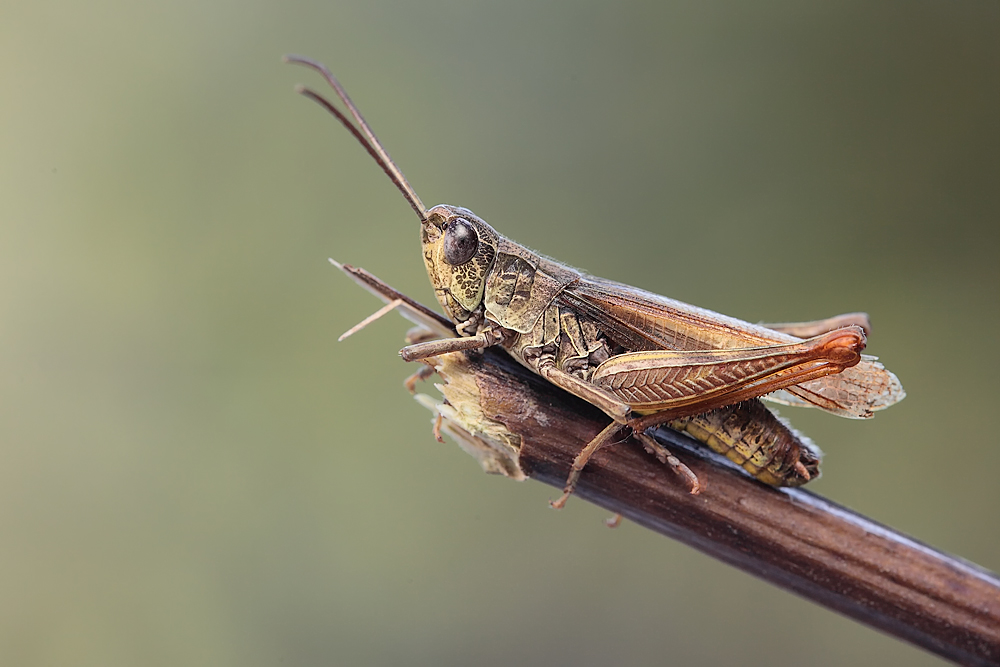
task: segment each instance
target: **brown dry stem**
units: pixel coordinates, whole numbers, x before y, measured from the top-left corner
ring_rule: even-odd
[[[1000,578],[972,564],[936,550],[802,489],[775,489],[755,481],[676,432],[664,428],[657,434],[698,478],[702,491],[696,496],[658,461],[630,442],[598,452],[583,471],[575,495],[822,605],[951,660],[968,665],[1000,665]],[[444,403],[421,394],[417,399],[443,417],[442,427],[488,471],[519,479],[532,478],[561,489],[576,455],[609,421],[603,413],[528,372],[500,352],[447,354],[435,360]]]

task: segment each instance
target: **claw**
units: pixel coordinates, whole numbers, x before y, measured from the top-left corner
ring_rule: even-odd
[[[440,413],[438,413],[435,419],[433,430],[433,434],[435,438],[438,442],[443,444],[445,442],[443,438],[441,433],[441,429],[443,421],[443,415]]]
[[[554,501],[549,501],[550,507],[557,510],[560,510],[564,508],[567,500],[571,496],[573,491],[572,487],[567,486],[564,490],[563,495],[558,499]]]

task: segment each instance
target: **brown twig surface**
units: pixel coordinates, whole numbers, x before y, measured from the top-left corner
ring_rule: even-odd
[[[578,484],[576,495],[822,605],[958,663],[969,665],[1000,665],[1000,579],[975,565],[938,551],[809,492],[769,488],[719,460],[686,437],[664,428],[656,435],[699,477],[703,491],[694,497],[679,480],[632,440],[604,450],[591,459]],[[483,415],[504,425],[518,444],[515,465],[525,475],[561,489],[575,454],[609,422],[600,411],[544,382],[501,353],[488,352],[484,355],[468,355],[459,365],[441,372],[450,385],[458,373],[473,377]]]

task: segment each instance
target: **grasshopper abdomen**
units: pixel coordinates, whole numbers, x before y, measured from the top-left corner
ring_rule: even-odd
[[[739,404],[668,422],[667,426],[677,431],[684,432],[741,467],[756,478],[773,486],[799,486],[819,477],[820,450],[808,439],[794,430],[758,400],[754,399]]]

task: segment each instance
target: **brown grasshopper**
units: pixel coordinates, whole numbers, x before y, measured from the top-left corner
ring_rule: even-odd
[[[350,117],[318,93],[301,86],[298,91],[326,108],[359,141],[402,193],[420,219],[423,259],[438,301],[454,325],[455,336],[408,345],[399,352],[406,361],[500,345],[517,361],[557,386],[597,406],[613,420],[576,456],[562,496],[552,506],[563,507],[587,461],[626,428],[697,493],[700,485],[691,470],[645,432],[662,424],[687,433],[723,454],[763,482],[778,486],[798,486],[818,476],[819,451],[755,399],[761,396],[785,405],[812,406],[849,418],[868,418],[906,396],[897,378],[872,357],[861,354],[866,345],[867,315],[858,312],[815,322],[756,325],[615,282],[594,277],[536,253],[504,237],[468,209],[445,204],[426,209],[334,76],[321,63],[290,55],[285,60],[318,70],[334,90]],[[398,297],[375,316],[404,303]]]

